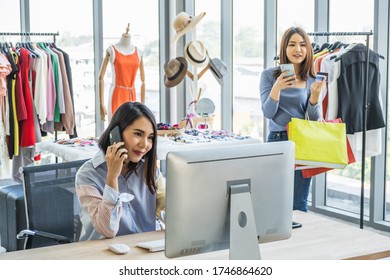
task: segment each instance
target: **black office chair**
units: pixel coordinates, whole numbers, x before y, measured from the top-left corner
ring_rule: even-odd
[[[67,162],[57,163],[34,166],[21,167],[20,172],[23,176],[24,197],[25,203],[27,222],[27,229],[21,231],[17,236],[18,239],[26,238],[25,249],[41,247],[73,242],[78,241],[81,224],[79,220],[79,209],[75,192],[75,178],[77,171],[86,160],[78,160]]]

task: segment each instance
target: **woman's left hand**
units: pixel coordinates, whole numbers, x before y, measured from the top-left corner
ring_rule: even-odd
[[[313,105],[317,104],[319,100],[322,89],[324,88],[326,84],[326,80],[324,79],[321,81],[316,81],[313,83],[312,84],[310,88],[311,95],[310,96],[309,102]]]

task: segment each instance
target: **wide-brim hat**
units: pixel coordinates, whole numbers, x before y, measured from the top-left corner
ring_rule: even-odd
[[[173,87],[179,84],[183,79],[186,74],[188,66],[187,60],[183,57],[177,57],[175,58],[170,60],[164,64],[164,82],[167,87]]]
[[[201,13],[195,17],[193,17],[189,15],[185,12],[180,12],[175,18],[173,22],[173,27],[176,32],[176,33],[172,41],[172,43],[176,43],[178,39],[186,33],[194,28],[206,14],[206,12]]]
[[[189,63],[195,67],[202,67],[208,64],[209,60],[208,54],[207,50],[202,42],[195,40],[196,41],[191,41],[186,44],[184,48],[184,54]]]
[[[212,58],[214,59],[210,59],[209,64],[210,65],[210,69],[212,73],[220,85],[223,85],[223,78],[227,72],[227,67],[226,65],[221,59],[217,58]]]

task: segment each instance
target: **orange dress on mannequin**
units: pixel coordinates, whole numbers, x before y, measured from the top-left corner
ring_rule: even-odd
[[[139,69],[141,59],[140,58],[138,53],[138,49],[135,47],[133,52],[129,54],[124,54],[120,52],[112,45],[114,57],[112,59],[113,67],[112,82],[109,99],[108,114],[110,119],[117,109],[117,108],[125,102],[132,101],[136,101],[136,92],[134,84],[138,69]]]

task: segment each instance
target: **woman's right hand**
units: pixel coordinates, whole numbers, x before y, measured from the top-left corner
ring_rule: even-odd
[[[280,74],[275,83],[274,86],[276,86],[278,90],[280,90],[293,86],[298,82],[297,78],[295,74],[291,76],[286,76],[289,71],[285,71]]]
[[[270,94],[270,96],[273,100],[278,101],[280,97],[280,91],[286,88],[288,88],[294,86],[297,82],[298,81],[296,77],[296,75],[285,77],[285,75],[289,72],[287,71],[283,72],[282,72],[276,80],[272,87]]]
[[[124,161],[128,158],[127,151],[124,147],[124,142],[117,142],[119,143],[115,143],[107,148],[106,154],[105,159],[106,157],[107,167],[107,176],[106,181],[107,185],[108,185],[117,190],[118,190],[118,181],[117,179],[121,173],[123,167]]]

